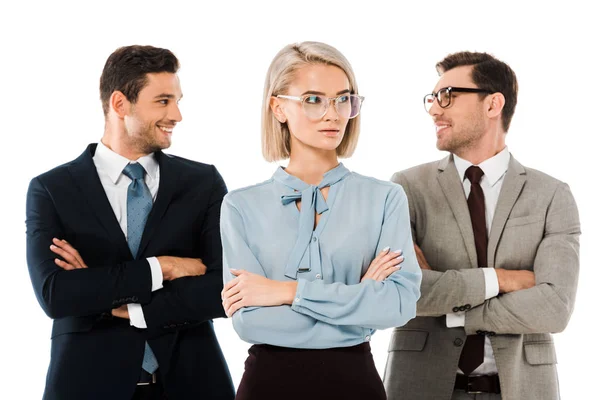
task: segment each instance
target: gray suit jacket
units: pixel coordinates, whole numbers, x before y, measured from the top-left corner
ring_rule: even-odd
[[[451,154],[443,160],[418,166],[395,174],[391,180],[402,185],[408,196],[414,242],[419,245],[433,270],[424,270],[416,318],[403,327],[395,329],[392,335],[384,378],[384,383],[390,400],[451,399],[459,358],[466,335],[480,333],[490,337],[499,374],[503,400],[537,399],[550,400],[559,398],[555,350],[551,333],[564,331],[573,309],[578,278],[580,225],[576,203],[567,185],[541,172],[524,167],[511,157],[493,219],[488,246],[488,267],[518,270],[534,270],[536,283],[533,288],[505,294],[486,300],[483,270],[478,269],[474,238],[464,191]],[[465,328],[447,328],[445,314],[466,310]]]

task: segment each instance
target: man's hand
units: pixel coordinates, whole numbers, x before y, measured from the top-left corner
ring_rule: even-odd
[[[50,247],[51,251],[62,257],[62,260],[58,258],[55,259],[55,264],[64,270],[68,270],[88,268],[87,266],[76,249],[72,246],[65,240],[60,240],[56,238],[52,239],[53,244]]]
[[[227,315],[230,317],[238,310],[243,307],[256,306],[277,306],[285,304],[292,304],[293,299],[297,288],[297,282],[285,282],[273,280],[264,277],[244,270],[239,270],[231,269],[231,273],[237,277],[225,285],[222,293],[223,307]]]
[[[426,270],[432,270],[431,266],[428,263],[422,251],[419,246],[415,244],[414,247],[419,265],[421,269]]]
[[[535,284],[535,276],[532,271],[524,270],[511,270],[501,269],[495,269],[498,279],[500,293],[506,293],[532,288]]]
[[[119,307],[114,309],[113,308],[111,312],[113,316],[118,318],[129,319],[129,316],[128,309],[127,305],[123,305]]]
[[[367,279],[371,279],[376,281],[381,282],[394,272],[398,271],[401,267],[398,265],[403,262],[402,251],[400,250],[390,252],[390,248],[386,246],[380,253],[371,263],[368,269],[360,280],[362,282]]]
[[[163,280],[172,280],[187,276],[197,276],[204,275],[208,268],[203,264],[201,259],[164,256],[160,256],[156,258],[159,262],[163,275]]]

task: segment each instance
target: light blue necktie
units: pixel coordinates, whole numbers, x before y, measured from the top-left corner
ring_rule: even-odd
[[[350,172],[341,162],[337,167],[325,173],[322,181],[318,186],[310,185],[299,179],[287,173],[281,168],[274,174],[274,179],[295,191],[281,196],[282,204],[285,206],[299,200],[302,202],[299,221],[299,231],[297,239],[289,259],[285,268],[285,276],[296,280],[298,272],[304,272],[310,270],[313,263],[320,264],[320,260],[308,260],[309,266],[303,269],[300,265],[304,255],[310,245],[315,219],[315,212],[320,215],[329,209],[327,204],[321,192],[324,187],[332,186],[344,179]],[[320,250],[314,254],[320,258]]]
[[[141,164],[137,163],[133,164],[129,164],[124,168],[123,173],[132,180],[128,188],[127,197],[127,241],[132,255],[136,258],[147,219],[153,204],[152,196],[144,180],[145,170]],[[151,348],[146,341],[144,355],[142,364],[142,368],[149,373],[154,373],[158,367],[158,362]]]

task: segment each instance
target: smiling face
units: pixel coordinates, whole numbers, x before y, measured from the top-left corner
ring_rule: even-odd
[[[124,117],[125,134],[123,138],[127,147],[139,153],[147,154],[170,147],[172,133],[176,124],[183,119],[179,109],[178,103],[182,96],[181,89],[178,76],[174,73],[162,72],[160,73],[150,73],[146,75],[147,83],[140,92],[135,103],[128,103],[128,111]]]
[[[439,150],[448,151],[459,156],[478,146],[489,128],[486,116],[486,104],[481,99],[480,95],[475,93],[452,93],[451,105],[447,108],[443,108],[435,101],[429,112],[435,124],[437,140],[436,145]],[[471,78],[472,66],[460,66],[443,73],[434,90],[434,94],[441,88],[453,87],[477,88]]]
[[[340,117],[332,100],[326,112],[320,119],[312,119],[307,116],[301,102],[287,99],[273,98],[271,105],[273,111],[280,122],[286,122],[290,133],[290,143],[291,153],[295,148],[304,147],[328,152],[335,151],[342,141],[349,119]],[[298,69],[295,74],[294,78],[285,94],[291,96],[301,96],[313,94],[333,98],[350,93],[350,84],[348,78],[342,69],[335,66],[320,64],[311,64]],[[308,98],[309,103],[314,98]]]

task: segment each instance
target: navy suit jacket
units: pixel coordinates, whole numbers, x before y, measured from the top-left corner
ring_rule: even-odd
[[[149,342],[158,360],[166,392],[170,400],[194,398],[234,399],[234,390],[229,372],[213,329],[212,318],[225,317],[220,294],[222,287],[222,253],[219,224],[221,202],[228,189],[215,167],[158,152],[156,156],[160,167],[159,189],[143,234],[137,260],[132,257],[125,238],[104,191],[93,162],[96,144],[91,144],[79,158],[32,179],[28,190],[26,212],[28,268],[35,293],[44,312],[53,319],[51,359],[47,375],[44,399],[132,399],[140,373],[145,341]],[[161,290],[151,292],[151,270],[145,258],[154,256],[200,257],[207,267],[206,275],[165,281]],[[53,237],[66,240],[76,248],[89,268],[66,271],[54,265],[56,256],[49,248]],[[148,329],[130,327],[129,320],[112,317],[110,310],[128,303],[141,303]]]

